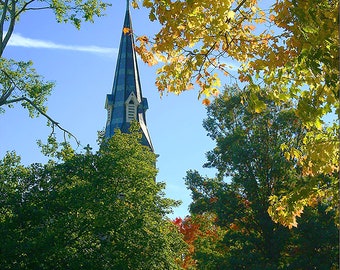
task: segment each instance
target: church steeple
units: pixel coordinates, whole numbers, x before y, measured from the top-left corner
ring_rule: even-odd
[[[129,0],[127,0],[126,10],[119,50],[113,85],[112,93],[107,95],[105,107],[107,109],[108,115],[105,132],[105,137],[109,138],[113,136],[115,129],[119,128],[123,132],[128,133],[130,125],[133,120],[137,120],[139,123],[143,134],[142,143],[148,146],[153,152],[153,148],[148,130],[146,124],[146,120],[145,113],[148,108],[147,99],[142,96],[141,86],[139,76],[136,53],[134,47],[134,43],[132,26],[129,9]]]

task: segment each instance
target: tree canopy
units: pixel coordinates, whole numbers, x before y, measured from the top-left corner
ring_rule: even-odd
[[[197,1],[143,0],[142,5],[150,10],[150,20],[159,22],[161,26],[160,31],[150,38],[143,36],[137,38],[137,48],[143,59],[151,65],[159,63],[158,74],[156,84],[160,92],[170,92],[178,94],[189,89],[197,88],[199,97],[204,96],[203,104],[210,104],[209,96],[218,94],[222,85],[231,82],[236,82],[249,90],[251,94],[241,97],[240,102],[246,104],[250,110],[259,113],[265,110],[267,105],[263,99],[269,99],[278,105],[288,103],[306,131],[300,139],[302,143],[299,148],[294,148],[290,142],[284,143],[281,147],[287,159],[293,161],[297,160],[301,166],[303,175],[312,177],[321,174],[333,175],[339,172],[339,129],[337,119],[339,115],[339,29],[338,1],[318,0],[277,0],[273,1],[241,0],[216,1],[208,0]],[[287,207],[287,197],[275,200],[276,208]],[[305,199],[311,195],[306,190]]]
[[[33,164],[26,167],[20,164],[20,158],[13,153],[8,153],[0,163],[0,229],[1,233],[0,254],[0,269],[177,269],[177,261],[185,250],[185,245],[177,229],[166,216],[178,202],[163,197],[164,184],[154,182],[157,171],[155,167],[156,155],[140,143],[141,133],[123,134],[117,131],[114,137],[103,144],[98,152],[92,154],[89,149],[83,154],[77,154],[66,145],[56,153],[60,158],[58,162],[52,160],[46,164]]]

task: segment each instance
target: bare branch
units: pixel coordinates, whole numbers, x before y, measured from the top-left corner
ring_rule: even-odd
[[[26,101],[27,102],[32,106],[41,114],[49,120],[52,124],[52,128],[54,131],[54,126],[58,127],[60,130],[64,132],[64,134],[67,134],[75,140],[78,146],[80,145],[80,143],[76,137],[69,131],[60,126],[60,124],[53,119],[40,108],[32,101],[28,98],[23,96],[23,97],[18,98],[6,101],[5,104],[9,104],[18,102],[22,101]]]
[[[33,8],[35,7],[30,8],[26,8],[25,11],[32,10],[40,10],[53,9],[49,6],[45,6],[47,7],[37,7]],[[17,13],[18,15],[20,14],[18,13]]]

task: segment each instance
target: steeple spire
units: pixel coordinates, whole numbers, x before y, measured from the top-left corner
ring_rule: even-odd
[[[147,99],[142,96],[141,86],[138,69],[136,53],[134,47],[134,43],[132,26],[129,9],[129,0],[126,0],[126,12],[122,32],[117,62],[113,84],[112,93],[107,95],[105,107],[107,110],[108,114],[105,132],[105,137],[109,138],[113,136],[114,132],[117,128],[126,133],[129,132],[129,128],[132,121],[137,120],[139,123],[143,134],[142,143],[148,146],[153,152],[153,148],[148,130],[146,124],[146,120],[145,113],[148,108]]]

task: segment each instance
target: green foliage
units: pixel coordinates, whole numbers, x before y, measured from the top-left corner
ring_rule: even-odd
[[[19,102],[24,108],[28,109],[30,117],[38,116],[40,112],[45,113],[47,108],[44,106],[47,97],[50,93],[54,85],[52,82],[44,82],[41,76],[40,77],[32,67],[32,62],[26,62],[10,60],[1,57],[0,62],[0,86],[1,84],[0,93],[0,112],[4,112],[4,107],[7,106],[11,107],[14,103]]]
[[[221,177],[233,175],[236,171],[241,178],[242,173],[257,170],[256,178],[248,183],[267,187],[267,195],[270,199],[269,213],[275,221],[289,227],[296,226],[296,217],[301,214],[305,206],[314,205],[321,201],[328,204],[330,208],[338,209],[338,178],[324,167],[320,170],[318,174],[306,172],[306,163],[311,163],[321,151],[319,147],[327,148],[327,144],[316,144],[313,150],[306,156],[301,156],[301,152],[305,152],[306,138],[324,141],[324,135],[332,133],[327,141],[336,144],[336,127],[322,129],[317,137],[311,137],[310,129],[306,127],[301,120],[295,113],[295,106],[293,102],[289,102],[278,104],[272,101],[270,95],[266,89],[258,93],[255,97],[253,91],[242,91],[237,87],[229,87],[208,109],[208,119],[203,123],[209,134],[216,142],[218,146],[207,154],[208,160],[207,166],[217,167]],[[256,113],[249,107],[255,98],[265,105],[265,109],[260,112]],[[338,154],[337,150],[328,158],[335,158]],[[275,170],[270,168],[275,165]]]
[[[335,226],[333,221],[334,215],[334,211],[328,211],[324,205],[319,205],[313,208],[307,207],[304,212],[304,215],[299,224],[298,228],[292,230],[289,243],[286,247],[284,252],[286,255],[286,270],[301,269],[311,269],[317,265],[317,269],[336,269],[340,266],[335,263],[339,256],[339,232]]]
[[[197,235],[193,244],[193,251],[191,257],[196,263],[194,268],[185,268],[189,269],[291,269],[337,269],[339,252],[339,231],[334,222],[335,211],[326,209],[325,205],[320,205],[315,208],[307,207],[299,220],[299,226],[290,230],[272,221],[267,214],[263,206],[257,205],[245,195],[246,191],[242,185],[236,185],[233,181],[229,183],[224,183],[216,179],[203,177],[194,171],[189,171],[186,178],[187,184],[194,196],[190,207],[192,216],[185,219],[192,220],[191,228],[201,224],[201,216],[212,215],[216,216],[211,226],[223,237],[207,238],[202,228]],[[206,265],[213,265],[213,268],[207,268]],[[260,196],[262,190],[256,189]],[[216,182],[221,183],[216,186]]]
[[[58,22],[70,22],[79,29],[82,21],[88,21],[93,22],[94,18],[103,16],[103,12],[109,4],[101,1],[95,0],[80,1],[76,0],[68,1],[53,0],[35,1],[26,1],[6,0],[0,2],[0,96],[0,113],[4,112],[6,107],[13,107],[13,104],[18,103],[28,110],[30,117],[35,117],[42,115],[46,117],[53,130],[55,126],[74,137],[71,133],[64,129],[46,113],[47,109],[45,103],[54,86],[53,82],[45,81],[35,70],[31,61],[26,62],[3,58],[3,54],[14,30],[16,24],[23,13],[48,9],[53,11]]]
[[[289,142],[296,150],[301,147],[300,138],[304,136],[306,129],[293,111],[292,104],[277,105],[269,99],[264,98],[265,94],[256,97],[267,106],[260,113],[254,113],[247,104],[249,91],[240,92],[238,88],[229,88],[208,107],[208,118],[203,123],[209,134],[216,142],[216,147],[206,155],[208,160],[205,166],[217,168],[218,172],[217,177],[213,178],[202,177],[197,171],[187,171],[186,184],[191,191],[193,200],[190,209],[192,215],[216,215],[215,223],[224,233],[224,238],[213,245],[224,248],[215,249],[219,256],[214,257],[215,263],[222,269],[332,269],[338,267],[338,229],[336,225],[337,207],[327,196],[322,200],[309,200],[305,212],[297,210],[292,203],[292,209],[280,209],[285,215],[285,220],[279,220],[292,229],[291,230],[272,220],[268,210],[271,206],[269,198],[275,196],[281,197],[292,196],[292,202],[297,202],[299,197],[305,198],[307,194],[311,194],[311,189],[319,188],[318,193],[337,192],[332,185],[337,180],[329,175],[305,176],[298,160],[287,159],[281,148],[282,144]],[[197,269],[204,269],[205,262],[212,263],[198,252],[192,256],[198,260]],[[203,241],[195,241],[195,250],[200,250]],[[297,225],[297,220],[302,227],[292,228]],[[325,258],[319,261],[310,258]],[[290,251],[301,250],[297,254]],[[329,255],[324,257],[325,251]]]
[[[166,216],[178,202],[165,198],[162,190],[165,184],[154,182],[157,171],[155,167],[156,156],[146,147],[140,144],[141,134],[137,132],[126,134],[117,132],[115,136],[103,144],[97,153],[76,154],[65,145],[56,156],[63,159],[59,162],[51,161],[46,164],[33,164],[27,167],[20,165],[20,159],[13,153],[8,153],[0,163],[0,228],[2,240],[0,244],[0,269],[177,269],[176,259],[180,257],[185,246],[179,233]]]

